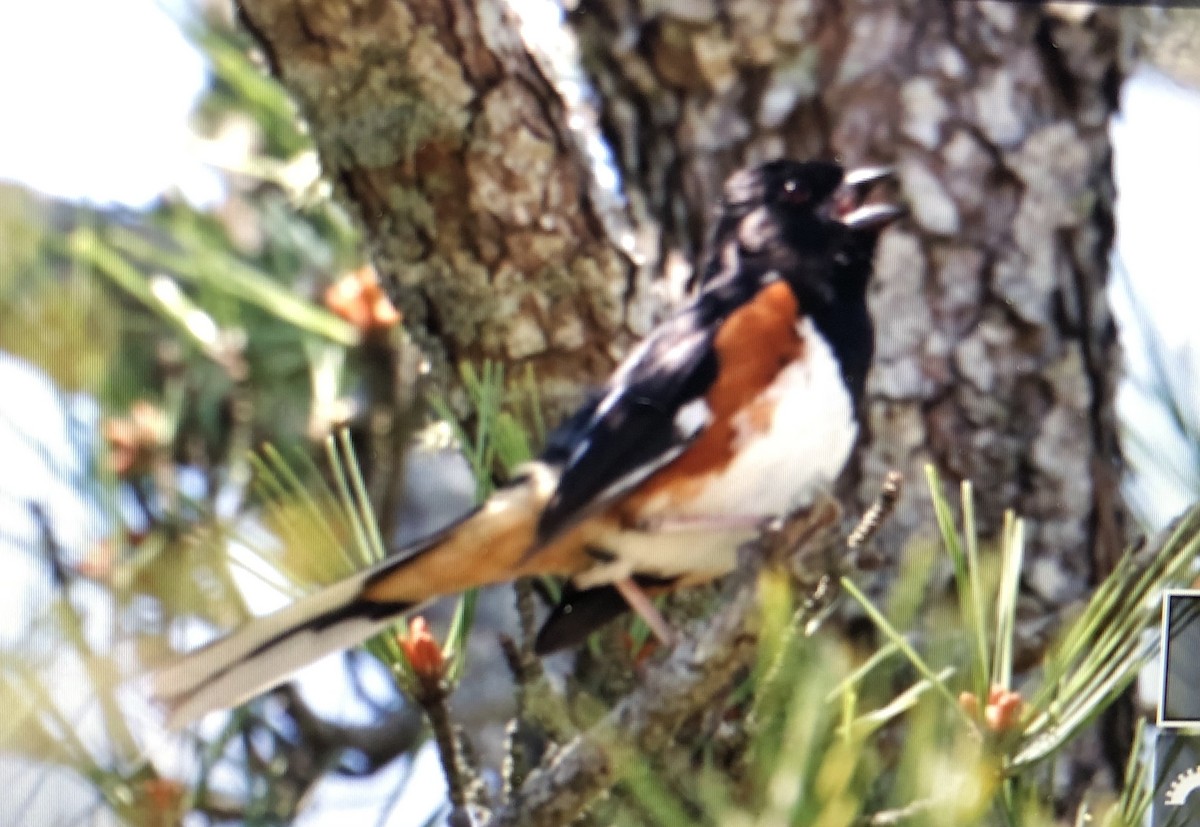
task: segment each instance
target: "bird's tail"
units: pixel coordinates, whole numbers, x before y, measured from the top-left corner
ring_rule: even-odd
[[[187,655],[153,676],[153,695],[166,708],[168,726],[176,730],[211,711],[234,706],[286,680],[292,673],[326,655],[359,643],[388,626],[400,616],[432,598],[498,582],[534,571],[528,553],[534,542],[537,518],[553,486],[545,469],[537,468],[522,483],[503,490],[474,512],[440,532],[366,570],[305,597],[272,614],[249,621],[225,637]],[[538,555],[537,571],[571,573],[558,563],[562,555]]]

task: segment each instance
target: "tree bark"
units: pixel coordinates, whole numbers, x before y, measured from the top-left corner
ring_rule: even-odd
[[[430,356],[437,374],[462,359],[532,365],[553,415],[576,400],[579,383],[605,375],[621,352],[649,328],[649,296],[632,288],[634,268],[608,239],[590,193],[588,168],[576,151],[556,92],[522,45],[504,5],[487,0],[338,2],[334,0],[239,0],[239,16],[263,50],[271,70],[292,93],[308,125],[335,194],[364,227],[374,261],[404,317],[405,327]]]

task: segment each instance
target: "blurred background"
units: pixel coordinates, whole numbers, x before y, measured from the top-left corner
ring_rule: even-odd
[[[143,0],[0,2],[0,477],[0,740],[0,822],[13,825],[148,824],[182,794],[176,779],[202,772],[208,791],[206,821],[253,821],[254,805],[270,811],[289,795],[307,803],[297,824],[422,824],[439,812],[446,787],[436,760],[381,669],[363,655],[306,671],[295,703],[336,725],[355,750],[310,756],[311,773],[266,787],[261,762],[290,747],[287,729],[259,731],[263,744],[223,721],[211,721],[197,744],[166,734],[137,677],[175,648],[195,646],[223,627],[283,604],[299,587],[332,576],[279,537],[256,507],[249,450],[269,442],[287,457],[317,455],[334,425],[348,423],[356,446],[374,449],[378,439],[417,440],[401,474],[370,469],[370,478],[407,481],[411,492],[382,491],[382,500],[405,505],[380,518],[389,537],[415,536],[468,507],[477,492],[468,463],[455,453],[452,432],[418,414],[390,429],[376,427],[381,399],[413,396],[425,367],[377,284],[356,225],[331,201],[312,145],[288,96],[266,74],[223,3]],[[1194,312],[1200,301],[1194,196],[1200,186],[1200,12],[1176,11],[1152,22],[1148,48],[1121,88],[1121,115],[1110,125],[1119,198],[1109,297],[1119,324],[1126,369],[1117,398],[1128,470],[1124,492],[1143,528],[1162,527],[1200,494],[1200,400],[1195,393],[1200,343]],[[509,687],[455,702],[477,727],[500,727]],[[526,3],[531,38],[555,39],[556,10]],[[490,625],[511,624],[504,601],[496,601]],[[368,725],[390,737],[373,739],[353,728]]]

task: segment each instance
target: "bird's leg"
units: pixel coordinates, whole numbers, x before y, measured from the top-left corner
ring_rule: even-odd
[[[628,577],[613,581],[613,585],[632,609],[644,620],[651,631],[663,645],[668,646],[672,644],[675,638],[675,634],[673,630],[646,593],[636,583],[632,578]]]

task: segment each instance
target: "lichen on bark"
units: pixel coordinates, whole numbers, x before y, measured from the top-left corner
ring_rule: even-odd
[[[326,0],[242,0],[239,13],[264,50],[273,69],[296,98],[337,196],[364,225],[374,261],[404,317],[407,331],[427,351],[436,373],[448,378],[459,359],[529,364],[548,389],[545,399],[551,418],[577,399],[579,384],[602,377],[634,336],[626,327],[625,308],[634,267],[606,236],[590,198],[588,167],[577,151],[554,88],[520,42],[502,5],[485,2],[330,2]]]

